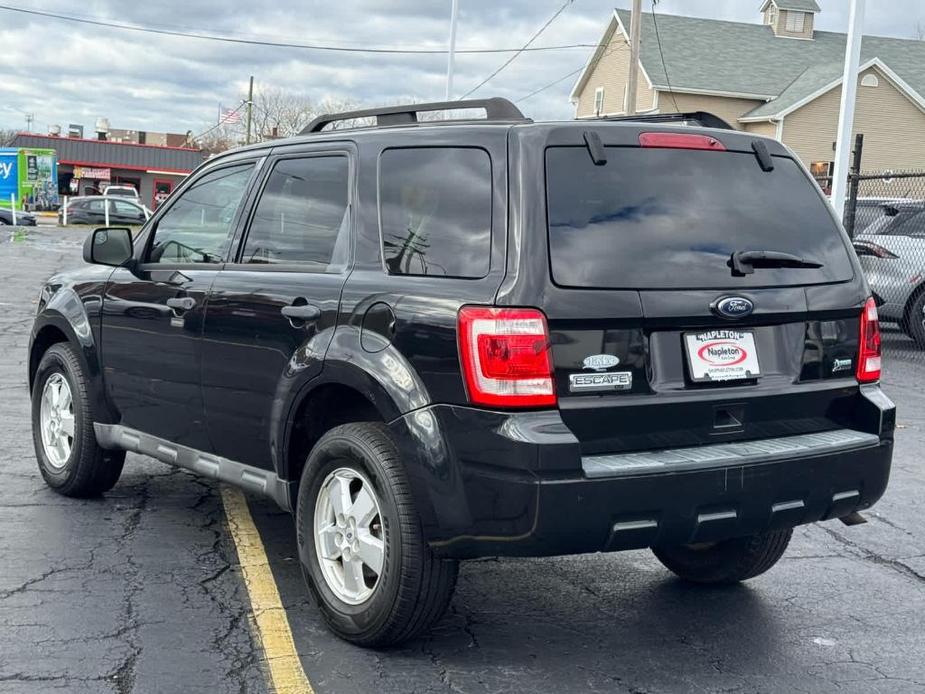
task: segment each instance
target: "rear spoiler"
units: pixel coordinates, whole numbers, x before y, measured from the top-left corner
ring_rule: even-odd
[[[677,124],[700,127],[735,130],[728,122],[713,114],[701,111],[687,112],[656,114],[637,114],[633,116],[605,116],[587,120],[618,121],[623,121],[653,123]]]

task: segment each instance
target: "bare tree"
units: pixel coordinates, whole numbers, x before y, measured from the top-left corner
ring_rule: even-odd
[[[19,131],[15,129],[0,129],[0,146],[6,146],[10,145],[12,141],[15,136]]]
[[[279,87],[269,86],[256,88],[252,112],[251,142],[257,142],[296,135],[316,117],[322,114],[351,112],[365,108],[363,104],[347,97],[331,97],[316,103],[308,95],[287,91]],[[195,138],[198,147],[215,154],[245,143],[246,138],[246,98],[242,97],[235,117],[205,129],[201,135]],[[370,118],[339,120],[327,127],[331,129],[344,129],[374,125],[374,119]],[[423,121],[441,120],[444,116],[443,112],[423,112],[418,117]],[[393,105],[414,103],[413,98],[395,101]]]

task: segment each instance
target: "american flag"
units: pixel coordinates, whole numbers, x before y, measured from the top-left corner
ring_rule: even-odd
[[[219,123],[232,124],[237,124],[241,122],[241,116],[237,109],[225,109],[220,106],[220,116]]]

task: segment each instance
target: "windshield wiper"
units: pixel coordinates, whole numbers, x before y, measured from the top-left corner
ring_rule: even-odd
[[[823,267],[823,263],[784,252],[763,250],[748,250],[734,252],[727,263],[732,270],[732,276],[742,277],[749,274],[753,274],[756,268],[805,268],[814,269]]]

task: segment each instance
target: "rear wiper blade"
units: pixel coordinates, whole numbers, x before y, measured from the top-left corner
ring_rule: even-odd
[[[784,252],[761,250],[748,250],[734,252],[727,263],[732,269],[732,276],[742,277],[749,274],[753,274],[756,268],[806,268],[813,269],[823,267],[823,263]]]

